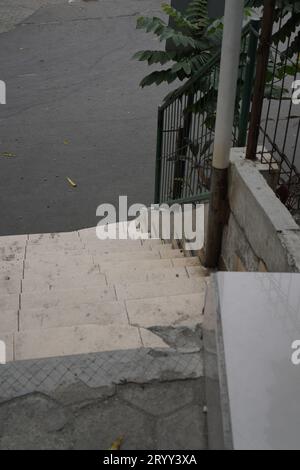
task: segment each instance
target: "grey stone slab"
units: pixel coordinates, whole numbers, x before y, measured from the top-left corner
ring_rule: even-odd
[[[300,393],[300,382],[299,367],[292,362],[293,348],[294,341],[299,341],[300,335],[300,274],[232,273],[219,273],[217,278],[220,308],[218,333],[219,339],[219,357],[220,369],[227,382],[221,383],[221,394],[227,395],[222,398],[229,407],[233,447],[237,449],[262,449],[266,450],[299,449],[298,431],[300,423],[299,399]]]

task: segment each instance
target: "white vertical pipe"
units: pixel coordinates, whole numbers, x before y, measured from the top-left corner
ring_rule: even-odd
[[[241,43],[244,6],[244,0],[226,0],[225,5],[224,27],[223,36],[221,62],[216,123],[213,162],[213,167],[221,170],[228,168],[232,139],[232,135],[236,95]]]

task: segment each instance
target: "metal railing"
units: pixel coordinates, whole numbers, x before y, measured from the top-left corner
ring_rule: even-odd
[[[190,202],[198,202],[209,199],[211,173],[220,61],[220,52],[206,64],[198,74],[188,81],[167,99],[158,110],[158,122],[156,168],[155,203]],[[300,173],[297,168],[300,164],[300,105],[293,104],[291,97],[293,91],[292,84],[300,79],[300,19],[299,6],[289,13],[286,12],[286,2],[277,0],[273,27],[272,42],[263,99],[263,111],[255,125],[259,127],[259,140],[255,143],[256,157],[269,168],[270,172],[277,171],[278,178],[275,190],[277,195],[292,213],[300,214]],[[253,92],[253,83],[257,61],[257,47],[260,35],[260,22],[253,22],[244,29],[243,35],[235,119],[232,138],[233,145],[241,147],[245,146],[249,128],[249,115],[251,106],[257,98]],[[291,23],[295,25],[293,31],[289,36],[284,36]],[[292,66],[296,72],[291,75]]]
[[[198,74],[188,81],[168,98],[158,110],[157,152],[156,165],[155,203],[187,203],[199,202],[209,198],[215,123],[216,115],[220,61],[221,53],[218,53],[206,63]],[[247,73],[249,76],[249,66],[253,66],[253,43],[252,47],[252,61],[247,60],[250,48],[250,29],[248,25],[243,33],[235,120],[232,137],[233,144],[237,145],[239,141],[239,129],[245,129],[245,119],[247,128],[248,113],[245,109],[246,100],[252,96],[249,92],[242,96],[245,90],[244,85],[247,81]],[[252,86],[252,82],[250,78],[250,91]]]
[[[286,9],[286,2],[282,1],[281,5],[277,2],[274,16],[272,37],[269,55],[269,59],[262,106],[262,115],[258,117],[258,122],[253,121],[253,126],[259,127],[258,149],[255,156],[269,168],[270,172],[278,171],[278,178],[275,190],[277,195],[290,211],[295,214],[300,212],[300,174],[297,168],[300,164],[300,104],[293,104],[292,95],[295,90],[292,86],[300,77],[300,20],[299,3],[296,9],[296,1],[291,12]],[[258,99],[254,92],[253,103]],[[248,148],[252,143],[248,141]]]

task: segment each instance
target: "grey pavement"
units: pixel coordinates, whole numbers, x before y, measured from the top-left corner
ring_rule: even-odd
[[[1,367],[0,397],[0,449],[80,449],[95,450],[108,449],[115,440],[121,436],[125,439],[121,449],[203,450],[207,448],[207,427],[206,423],[202,351],[196,352],[174,350],[145,350],[117,351],[67,357],[13,362]]]
[[[130,202],[152,203],[153,198],[156,134],[156,111],[167,89],[157,87],[141,90],[138,85],[140,80],[149,70],[145,65],[131,60],[133,53],[140,49],[163,46],[134,28],[139,14],[159,14],[160,0],[96,0],[88,2],[77,0],[71,3],[66,0],[27,0],[21,1],[1,0],[0,7],[2,15],[0,45],[1,77],[7,83],[7,105],[0,106],[0,153],[5,152],[15,155],[11,157],[0,156],[1,205],[0,210],[0,235],[74,230],[97,225],[96,208],[101,202],[116,203],[120,194],[128,195]],[[78,187],[72,188],[67,181],[67,176],[75,181]]]

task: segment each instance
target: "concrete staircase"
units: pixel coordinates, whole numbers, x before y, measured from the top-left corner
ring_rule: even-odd
[[[0,339],[6,343],[7,361],[12,361],[82,354],[105,351],[126,350],[140,348],[169,348],[168,340],[152,331],[159,327],[193,327],[201,323],[205,296],[207,271],[200,265],[199,257],[185,257],[182,250],[174,249],[172,245],[161,240],[113,240],[99,241],[94,228],[66,233],[0,237]]]

